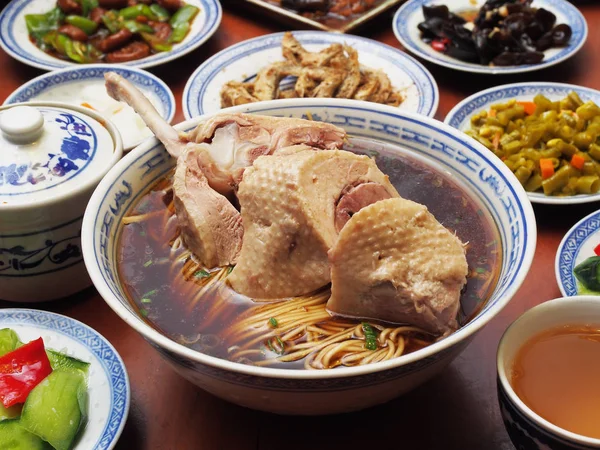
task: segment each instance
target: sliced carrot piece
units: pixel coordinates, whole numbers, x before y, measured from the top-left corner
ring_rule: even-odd
[[[494,108],[490,109],[488,116],[491,117],[496,117],[497,113],[497,112]]]
[[[498,150],[500,141],[500,136],[501,136],[500,132],[497,132],[494,136],[492,142],[492,144],[494,148],[494,150]]]
[[[519,105],[523,106],[525,114],[530,115],[534,114],[537,106],[534,102],[530,102],[521,101],[517,102]]]
[[[582,170],[585,162],[585,160],[582,156],[578,154],[574,154],[572,157],[571,161],[571,165],[576,168],[580,170]]]
[[[546,179],[550,177],[554,174],[554,167],[551,159],[543,158],[541,158],[539,162],[540,162],[540,167],[542,179]]]

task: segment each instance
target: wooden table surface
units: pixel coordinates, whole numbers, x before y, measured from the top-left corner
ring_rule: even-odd
[[[177,375],[141,337],[117,317],[93,288],[72,297],[52,303],[26,305],[67,315],[86,323],[102,334],[116,347],[126,364],[132,389],[131,406],[127,423],[116,450],[200,449],[207,450],[345,449],[386,448],[421,449],[514,449],[502,424],[496,397],[495,356],[498,342],[505,328],[522,313],[537,304],[560,296],[554,273],[555,252],[562,237],[575,222],[599,207],[594,204],[585,206],[557,207],[534,205],[538,228],[537,249],[532,267],[522,287],[505,309],[480,332],[468,348],[441,375],[410,393],[386,404],[356,413],[325,417],[285,417],[245,409],[223,401],[197,388]],[[486,76],[466,74],[425,63],[438,82],[441,98],[436,118],[441,120],[456,103],[475,92],[495,85],[528,80],[565,82],[600,89],[600,4],[591,0],[576,3],[586,17],[589,27],[589,36],[583,49],[573,58],[555,67],[527,74],[511,76]],[[257,14],[232,5],[225,0],[223,18],[220,28],[204,46],[179,60],[150,70],[171,86],[177,101],[176,123],[182,120],[181,95],[187,79],[199,64],[220,50],[246,39],[288,29]],[[11,59],[0,49],[0,102],[17,87],[42,72]],[[392,10],[355,33],[401,48],[393,34],[391,26]],[[14,303],[0,302],[0,307],[15,307]]]

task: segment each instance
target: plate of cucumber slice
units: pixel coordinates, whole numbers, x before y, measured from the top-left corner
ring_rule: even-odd
[[[115,349],[104,337],[88,326],[71,318],[50,312],[27,309],[2,309],[0,313],[0,448],[36,450],[108,450],[115,446],[127,419],[130,401],[130,389],[128,377],[123,361]]]

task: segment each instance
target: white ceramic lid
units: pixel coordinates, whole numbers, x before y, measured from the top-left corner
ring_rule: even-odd
[[[117,144],[111,133],[95,113],[86,114],[83,109],[53,104],[41,105],[18,104],[0,111],[0,211],[3,205],[24,205],[53,200],[78,190],[87,180],[96,178],[98,173],[104,173],[113,164]]]

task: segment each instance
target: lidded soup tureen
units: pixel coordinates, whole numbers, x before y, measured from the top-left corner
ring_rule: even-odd
[[[0,107],[0,300],[32,302],[53,300],[73,294],[91,285],[83,261],[80,239],[83,215],[89,199],[100,180],[122,156],[122,140],[114,125],[93,110],[65,104],[48,102],[30,102]]]

